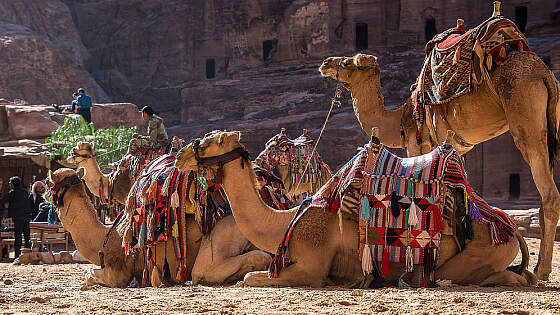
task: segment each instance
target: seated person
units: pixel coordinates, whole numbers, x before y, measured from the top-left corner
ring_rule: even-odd
[[[51,205],[50,204],[46,202],[42,202],[38,207],[38,213],[34,219],[33,218],[32,222],[47,222],[49,221],[49,217],[51,210],[53,210]]]
[[[139,134],[134,134],[130,142],[127,154],[133,154],[138,152],[140,148],[155,149],[166,146],[168,143],[168,136],[163,123],[163,119],[155,114],[151,106],[144,106],[141,111],[143,120],[148,122],[147,130],[148,136],[143,136]]]

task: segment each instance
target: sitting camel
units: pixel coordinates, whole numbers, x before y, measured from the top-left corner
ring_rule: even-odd
[[[514,139],[515,144],[530,167],[533,179],[541,197],[540,223],[542,234],[538,261],[535,271],[539,279],[547,280],[552,269],[553,246],[556,228],[560,215],[560,194],[553,179],[553,165],[560,148],[559,129],[560,112],[558,108],[560,84],[542,60],[534,54],[514,51],[507,54],[503,49],[504,60],[490,69],[483,69],[485,76],[482,84],[473,87],[472,91],[443,104],[435,105],[425,105],[425,121],[418,130],[413,114],[417,97],[414,91],[403,106],[391,106],[395,110],[389,110],[385,107],[380,80],[381,69],[375,56],[358,54],[353,57],[331,57],[324,60],[319,69],[322,75],[336,80],[352,94],[353,108],[361,127],[369,135],[372,126],[384,126],[380,138],[385,145],[396,148],[407,148],[409,157],[424,154],[441,144],[445,137],[446,130],[453,130],[456,134],[452,142],[459,154],[465,154],[477,144],[491,139],[509,131]],[[492,56],[488,56],[488,64],[492,64]],[[500,16],[499,9],[493,15]],[[421,141],[416,140],[421,133]]]
[[[332,176],[332,172],[330,168],[321,158],[319,154],[315,152],[311,162],[307,163],[309,160],[306,155],[310,154],[313,148],[313,140],[309,137],[306,129],[304,129],[302,135],[293,141],[286,136],[286,129],[282,128],[280,133],[271,138],[266,144],[265,148],[258,156],[255,160],[255,164],[272,172],[282,180],[287,190],[291,197],[297,199],[297,196],[304,194],[308,196],[313,194]],[[302,177],[301,174],[305,171],[309,175]]]
[[[47,184],[52,193],[49,197],[51,203],[56,204],[59,217],[64,227],[70,232],[78,250],[89,262],[102,268],[93,270],[87,277],[86,285],[98,284],[111,287],[126,287],[133,277],[140,280],[147,261],[143,250],[127,256],[122,248],[122,235],[114,232],[110,233],[105,245],[102,245],[110,229],[98,220],[95,210],[85,191],[83,180],[86,176],[84,169],[80,167],[77,171],[62,168],[54,172],[49,172]],[[208,238],[203,239],[200,228],[193,215],[187,215],[185,227],[186,233],[186,268],[192,271],[193,284],[201,282],[219,284],[240,280],[247,272],[266,269],[271,260],[270,255],[254,249],[238,229],[232,216],[226,217],[216,223]],[[165,253],[174,253],[173,242],[164,242],[155,247],[155,264],[160,269],[164,265]],[[174,255],[168,255],[167,259],[172,272],[178,269],[179,265]]]
[[[293,229],[287,252],[292,263],[280,272],[278,278],[269,278],[266,272],[249,273],[245,278],[245,284],[251,286],[304,286],[321,287],[332,281],[338,284],[348,284],[362,279],[362,267],[358,254],[358,232],[356,228],[356,215],[349,215],[344,213],[340,216],[319,206],[311,206]],[[286,211],[277,211],[269,207],[262,201],[254,184],[255,174],[251,167],[245,167],[245,150],[240,141],[241,132],[225,132],[217,131],[207,135],[194,146],[190,144],[179,151],[175,165],[184,171],[196,169],[208,161],[213,161],[215,166],[223,164],[223,186],[230,202],[235,219],[242,233],[259,248],[270,253],[275,253],[298,209],[296,208]],[[436,279],[447,279],[460,284],[523,286],[536,282],[534,275],[525,270],[528,264],[528,253],[526,244],[518,232],[501,246],[492,246],[488,224],[480,222],[472,222],[473,237],[460,252],[454,235],[441,235],[439,259],[435,273]],[[505,270],[515,258],[521,247],[523,257],[522,265],[515,268],[518,273]],[[385,277],[386,281],[397,282],[399,275],[393,272],[403,268],[393,265],[390,274]]]

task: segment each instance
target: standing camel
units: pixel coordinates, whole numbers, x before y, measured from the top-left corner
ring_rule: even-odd
[[[278,278],[269,278],[266,272],[249,273],[245,278],[245,284],[251,286],[306,286],[321,287],[332,281],[341,284],[348,284],[360,279],[362,275],[361,264],[357,254],[358,248],[358,234],[355,215],[338,215],[318,206],[311,206],[294,228],[288,250],[288,254],[293,263],[281,271]],[[278,211],[268,206],[261,198],[254,184],[256,176],[246,159],[247,153],[240,141],[240,132],[225,132],[215,131],[202,139],[181,149],[177,155],[175,166],[184,171],[195,170],[199,167],[222,168],[223,186],[229,199],[233,214],[242,233],[259,248],[270,253],[276,252],[297,209],[293,208],[287,211]],[[528,255],[525,242],[518,232],[507,242],[499,246],[492,246],[488,224],[476,221],[473,225],[473,239],[460,252],[452,235],[442,235],[438,265],[436,271],[436,279],[448,279],[461,284],[504,285],[518,286],[534,283],[535,279],[526,270]],[[505,269],[515,258],[521,246],[524,259],[517,274]],[[399,267],[396,266],[386,280],[391,281],[398,280]],[[452,230],[450,226],[445,230]]]
[[[323,76],[337,79],[352,95],[354,111],[363,130],[368,134],[373,126],[381,127],[380,139],[388,147],[407,148],[409,157],[426,153],[444,141],[447,130],[453,130],[456,134],[452,142],[459,154],[465,154],[477,144],[501,135],[509,130],[517,147],[530,167],[534,181],[541,197],[540,223],[542,234],[538,261],[535,271],[539,279],[546,280],[550,275],[556,226],[560,215],[560,195],[553,179],[553,164],[559,149],[558,127],[559,123],[559,85],[553,74],[539,58],[533,55],[524,53],[512,53],[503,65],[495,67],[488,73],[497,94],[494,94],[488,82],[474,87],[471,93],[457,98],[443,105],[426,106],[426,122],[423,126],[423,141],[421,146],[416,143],[416,124],[412,117],[413,102],[410,96],[404,105],[394,110],[387,110],[384,104],[384,98],[381,90],[380,75],[381,71],[376,57],[359,53],[353,57],[332,57],[325,59],[319,69]]]

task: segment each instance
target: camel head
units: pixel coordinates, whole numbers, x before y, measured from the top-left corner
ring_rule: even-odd
[[[44,195],[44,199],[49,203],[54,204],[51,188],[53,188],[56,184],[61,183],[64,179],[69,178],[76,175],[81,179],[85,176],[85,169],[81,167],[77,171],[69,168],[62,168],[57,170],[53,172],[49,170],[48,175],[45,182],[48,188]]]
[[[67,162],[71,164],[78,165],[82,162],[93,157],[94,157],[94,147],[92,143],[86,142],[79,142],[71,151],[67,158]]]
[[[329,77],[339,81],[346,89],[351,90],[352,86],[361,82],[371,76],[379,76],[380,72],[379,66],[377,62],[377,57],[370,55],[359,53],[352,57],[330,57],[324,60],[319,69],[323,77]]]
[[[177,153],[176,157],[175,166],[183,171],[194,171],[198,169],[198,164],[197,159],[195,156],[195,146],[200,159],[218,156],[232,151],[243,146],[240,142],[241,133],[238,131],[229,132],[216,130],[207,134],[201,139],[194,139],[189,145],[184,147]]]

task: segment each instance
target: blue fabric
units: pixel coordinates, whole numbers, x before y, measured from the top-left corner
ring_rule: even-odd
[[[90,96],[86,94],[80,94],[77,99],[77,104],[79,108],[91,108],[92,106],[92,101]]]

